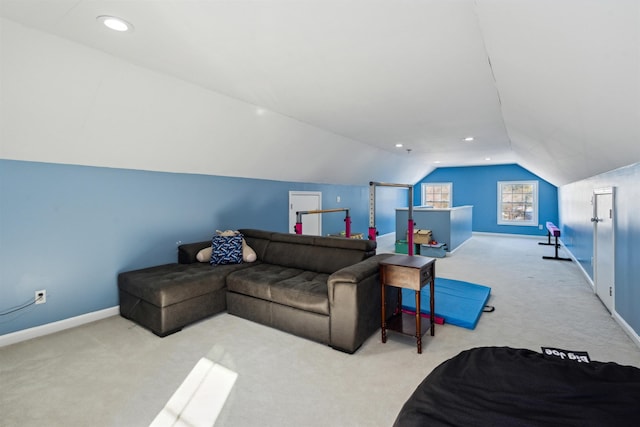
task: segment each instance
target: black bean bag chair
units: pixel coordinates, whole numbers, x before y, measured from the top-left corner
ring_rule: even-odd
[[[524,349],[517,349],[506,347],[482,347],[464,351],[435,368],[418,387],[402,408],[393,426],[400,427],[429,426],[640,426],[640,369],[609,362],[587,361],[565,354],[559,357]]]

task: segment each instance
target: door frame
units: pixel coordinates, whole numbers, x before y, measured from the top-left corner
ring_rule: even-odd
[[[317,211],[322,209],[322,191],[295,191],[291,190],[289,193],[289,233],[295,233],[294,229],[296,222],[296,211],[293,205],[293,197],[297,195],[308,196],[313,196],[317,197],[318,204],[317,205]],[[322,214],[317,214],[318,228],[318,235],[322,237]],[[304,226],[303,228],[303,234],[304,232]],[[304,223],[304,216],[303,221]]]
[[[603,303],[608,310],[613,314],[615,311],[615,262],[616,258],[615,247],[615,227],[616,223],[615,206],[615,187],[605,187],[601,188],[593,189],[593,214],[592,218],[593,226],[593,274],[594,292]],[[608,307],[600,297],[598,293],[598,256],[602,256],[602,253],[599,254],[597,244],[598,246],[598,223],[597,219],[598,209],[598,196],[611,194],[611,238],[612,250],[610,255],[611,257],[611,263],[613,270],[613,279],[610,285],[611,307]]]

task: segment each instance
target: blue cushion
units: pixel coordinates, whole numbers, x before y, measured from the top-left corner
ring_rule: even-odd
[[[221,236],[217,235],[212,238],[212,252],[210,264],[214,265],[225,264],[237,264],[242,262],[242,242],[243,236],[240,234],[233,236]]]
[[[456,280],[436,277],[434,291],[435,313],[436,317],[442,317],[446,323],[470,329],[474,329],[490,296],[491,287]],[[415,312],[415,291],[402,288],[402,307],[407,310]],[[430,290],[428,285],[421,289],[421,313],[430,315]]]

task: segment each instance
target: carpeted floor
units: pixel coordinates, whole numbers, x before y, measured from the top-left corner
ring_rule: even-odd
[[[496,308],[493,313],[483,313],[475,329],[470,330],[450,325],[436,325],[436,337],[424,336],[423,354],[418,355],[412,338],[390,333],[387,344],[381,344],[379,333],[371,337],[356,354],[352,355],[224,313],[193,325],[178,333],[162,339],[118,316],[34,340],[0,348],[0,426],[148,426],[202,356],[238,373],[238,378],[218,419],[217,426],[390,426],[402,405],[420,382],[435,366],[463,350],[478,346],[512,346],[540,351],[541,346],[587,351],[593,360],[611,361],[640,367],[640,350],[608,313],[574,263],[542,260],[548,249],[530,238],[475,236],[450,256],[436,260],[436,275],[484,285],[492,288],[488,303]]]

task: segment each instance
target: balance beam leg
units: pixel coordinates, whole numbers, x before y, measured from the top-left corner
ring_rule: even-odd
[[[552,232],[548,231],[548,242],[538,242],[539,245],[553,245],[555,244],[551,242],[551,233]]]
[[[558,238],[556,235],[555,240],[555,256],[551,257],[552,256],[544,256],[541,258],[546,259],[558,260],[567,261],[572,261],[571,258],[569,258],[559,257],[558,250],[558,249],[560,245],[558,242]]]

